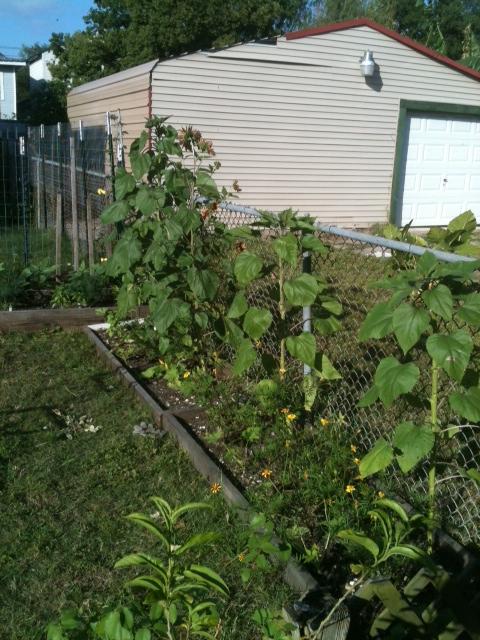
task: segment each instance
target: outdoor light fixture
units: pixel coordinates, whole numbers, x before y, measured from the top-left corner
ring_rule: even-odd
[[[372,52],[368,49],[359,60],[360,64],[360,70],[363,77],[373,77],[375,68],[375,63]]]

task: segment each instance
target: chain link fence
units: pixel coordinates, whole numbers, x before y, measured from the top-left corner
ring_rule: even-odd
[[[359,343],[358,337],[360,326],[370,309],[378,302],[388,300],[389,294],[385,290],[372,288],[373,283],[403,268],[412,267],[417,257],[426,251],[421,247],[333,227],[317,225],[319,239],[329,248],[328,255],[312,259],[311,272],[325,279],[333,295],[342,303],[341,329],[330,335],[317,337],[318,350],[327,355],[342,377],[319,394],[315,411],[335,423],[343,423],[351,436],[352,444],[358,447],[358,457],[364,455],[381,435],[391,441],[394,426],[409,419],[417,424],[428,421],[429,409],[428,403],[430,382],[428,361],[421,349],[412,350],[411,357],[421,371],[420,384],[414,396],[402,396],[388,409],[378,402],[366,408],[358,408],[358,401],[372,385],[374,373],[381,359],[390,355],[401,357],[396,342],[390,338]],[[439,450],[438,500],[442,519],[442,527],[463,544],[480,544],[480,488],[474,481],[460,477],[445,463],[454,462],[461,468],[480,469],[480,430],[474,425],[462,429]],[[379,490],[400,495],[415,507],[425,512],[427,489],[427,466],[418,465],[407,477],[392,467],[379,480]],[[216,217],[229,227],[250,226],[261,215],[255,209],[222,203]],[[275,318],[275,282],[267,276],[249,292],[251,305],[270,308]],[[260,352],[270,354],[278,361],[278,323],[274,321],[262,341]],[[289,380],[297,385],[297,397],[301,392],[302,366],[290,361],[287,369],[294,370]],[[445,399],[439,406],[439,416],[444,424],[456,423],[454,418]],[[268,262],[269,243],[260,238],[252,248]],[[303,331],[302,315],[297,312],[287,319],[293,332]],[[434,252],[440,260],[455,262],[465,260],[462,256],[441,252]],[[451,390],[451,384],[444,375],[440,395],[444,399]],[[256,370],[252,375],[257,378],[265,377],[265,371]],[[297,272],[305,268],[305,262],[299,261]],[[480,335],[474,334],[474,340],[480,347]]]

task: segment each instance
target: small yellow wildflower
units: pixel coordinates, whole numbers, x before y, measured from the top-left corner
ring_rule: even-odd
[[[290,414],[287,414],[286,418],[289,422],[293,422],[297,418],[296,414],[292,413],[288,413]]]
[[[320,421],[321,426],[325,427],[329,426],[330,422],[329,420],[325,418],[321,418]]]
[[[280,374],[283,375],[285,374],[287,370],[285,369],[287,368],[280,368],[279,371]]]
[[[355,490],[355,486],[350,484],[347,484],[345,488],[345,492],[352,495]]]
[[[97,194],[100,196],[105,196],[107,192],[106,191],[106,190],[102,188],[98,188],[97,190]]]
[[[385,497],[385,493],[382,491],[378,491],[377,495],[379,499],[383,499]]]
[[[191,375],[190,372],[186,371],[183,375],[183,379],[188,379],[190,376]]]
[[[352,453],[356,453],[357,451],[357,446],[352,444],[351,443],[350,448]]]
[[[259,339],[257,342],[256,340],[255,346],[256,348],[260,348],[262,343],[261,342]]]
[[[106,257],[101,257],[100,260],[101,263],[103,263],[107,261],[109,259]]]
[[[270,469],[266,468],[262,470],[260,474],[264,479],[268,479],[272,476],[272,472]]]
[[[286,414],[290,413],[290,410],[287,408],[283,408],[279,411],[281,411],[281,413]]]
[[[284,445],[287,449],[291,447],[291,440],[286,440]]]
[[[213,494],[218,494],[221,490],[222,487],[221,486],[219,483],[215,482],[210,487],[210,492]]]
[[[243,552],[239,554],[238,557],[239,562],[244,562],[245,560],[245,552],[244,554]]]
[[[360,460],[359,458],[354,458],[354,463],[357,465],[359,465],[361,461]]]
[[[306,471],[305,470],[303,476],[304,480],[308,480],[309,476],[308,472]]]

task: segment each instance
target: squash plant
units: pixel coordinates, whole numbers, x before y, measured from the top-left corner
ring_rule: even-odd
[[[304,377],[305,409],[311,409],[316,395],[318,383],[338,379],[340,375],[325,354],[318,353],[315,335],[310,331],[302,331],[304,321],[300,316],[302,308],[311,307],[311,321],[314,331],[321,335],[327,335],[336,331],[341,325],[342,306],[329,291],[328,285],[321,275],[297,271],[305,255],[322,256],[328,254],[328,249],[315,234],[315,227],[311,218],[299,216],[289,209],[277,215],[262,213],[261,218],[250,227],[241,227],[230,232],[234,238],[242,240],[241,249],[234,262],[233,270],[237,291],[224,319],[223,338],[236,349],[234,372],[239,375],[246,371],[258,361],[260,352],[263,367],[282,383],[287,373],[287,356],[306,366],[308,374]],[[266,354],[261,342],[273,324],[276,329],[268,334],[268,341],[275,344]],[[271,291],[271,300],[255,294],[266,287]],[[261,299],[263,303],[255,303],[256,298]]]
[[[440,395],[448,394],[448,403],[453,414],[474,423],[480,422],[480,389],[478,385],[478,375],[466,375],[469,364],[478,366],[478,350],[474,343],[471,329],[480,329],[480,296],[475,287],[475,272],[480,266],[478,261],[450,263],[439,262],[432,253],[427,252],[417,261],[415,269],[401,272],[375,284],[391,292],[391,300],[376,304],[366,317],[360,329],[359,340],[364,341],[392,336],[404,354],[401,360],[392,355],[382,359],[375,372],[372,386],[358,403],[361,408],[379,401],[389,408],[402,395],[416,393],[417,399],[422,396],[423,388],[420,384],[420,369],[412,360],[412,349],[418,349],[428,360],[429,389],[425,398],[429,407],[429,419],[403,422],[395,427],[391,444],[383,436],[359,463],[360,474],[365,478],[385,469],[395,461],[403,473],[409,473],[418,463],[428,461],[428,474],[429,544],[431,549],[436,518],[436,491],[438,484],[437,467],[444,443],[463,427],[447,424],[448,414],[444,419],[439,415]],[[465,475],[475,481],[480,475],[477,469],[456,469],[459,476]]]
[[[112,256],[107,263],[107,274],[122,278],[116,302],[120,318],[139,305],[148,304],[150,314],[143,326],[161,355],[182,345],[193,352],[211,329],[212,323],[223,314],[219,292],[228,288],[228,249],[230,241],[224,226],[216,220],[213,214],[217,202],[228,195],[226,190],[219,191],[212,177],[220,164],[211,160],[214,153],[211,143],[203,138],[200,132],[189,127],[179,131],[166,123],[166,119],[156,117],[146,124],[151,133],[151,149],[148,145],[148,134],[146,130],[131,144],[130,155],[131,171],[119,170],[116,177],[116,200],[103,211],[102,220],[105,224],[120,224],[122,230]],[[210,200],[208,205],[202,204],[206,197]]]

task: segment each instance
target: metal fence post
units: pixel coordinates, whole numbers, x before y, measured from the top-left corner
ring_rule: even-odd
[[[312,316],[311,311],[311,306],[304,306],[302,310],[303,318],[303,332],[308,333],[312,333],[312,327],[311,320]],[[302,273],[311,274],[311,257],[310,252],[307,251],[302,254]],[[311,367],[304,363],[303,370],[305,377],[311,375],[312,371]]]
[[[70,151],[70,170],[71,192],[72,222],[72,238],[73,260],[73,267],[76,272],[79,266],[79,239],[78,216],[77,186],[76,179],[76,162],[75,139],[73,131],[71,131],[69,139]]]
[[[61,274],[62,264],[62,253],[61,249],[62,237],[62,193],[58,191],[56,202],[56,212],[55,235],[55,254],[56,274],[59,275]]]
[[[44,228],[47,229],[48,227],[47,201],[46,184],[45,156],[45,129],[44,124],[40,124],[40,145],[41,157],[42,179],[41,177],[42,184],[43,208]]]
[[[20,136],[18,140],[19,145],[20,163],[21,196],[22,221],[23,227],[23,242],[24,264],[27,265],[29,261],[29,240],[26,207],[26,196],[25,192],[27,188],[26,180],[25,161],[26,149],[25,136]]]

